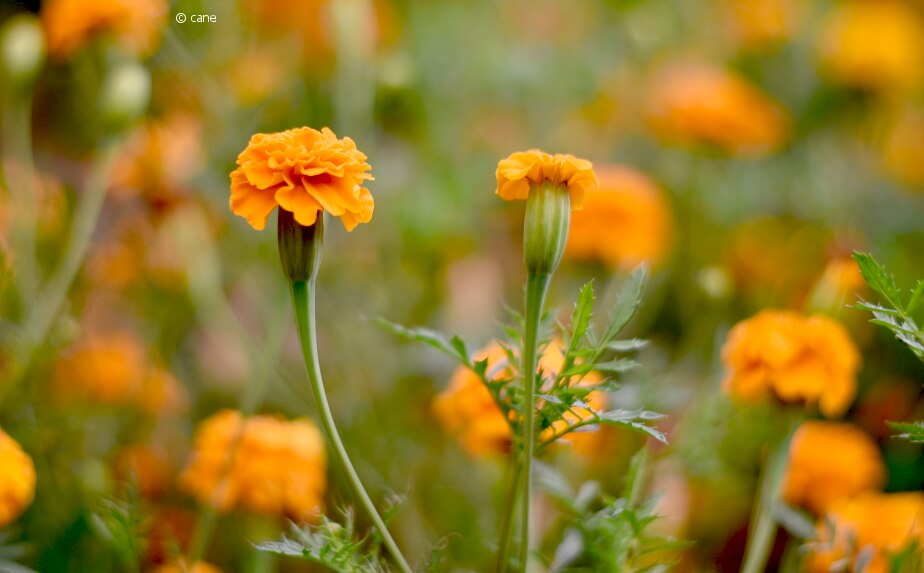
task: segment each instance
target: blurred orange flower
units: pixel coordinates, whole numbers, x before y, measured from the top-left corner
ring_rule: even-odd
[[[237,161],[238,168],[231,173],[231,187],[230,208],[236,214],[245,218],[256,230],[262,230],[270,213],[277,207],[292,212],[296,221],[303,226],[310,226],[315,223],[320,212],[325,211],[339,218],[349,232],[360,223],[370,222],[375,204],[369,190],[362,186],[364,181],[375,179],[368,172],[371,168],[366,157],[349,137],[338,139],[330,129],[324,128],[320,131],[306,127],[271,134],[257,134],[252,137],[246,149],[239,154]]]
[[[303,521],[315,521],[323,508],[323,496],[326,489],[326,456],[323,439],[317,428],[306,420],[288,421],[270,416],[256,416],[243,420],[239,411],[224,410],[201,422],[196,432],[194,450],[190,460],[180,477],[180,487],[204,505],[213,505],[223,511],[236,507],[249,509],[261,513]]]
[[[821,68],[833,80],[849,87],[879,91],[903,91],[917,85],[924,70],[924,26],[914,8],[907,3],[888,0],[879,1],[852,0],[840,4],[833,10],[824,26],[820,48]]]
[[[828,309],[834,313],[847,305],[856,301],[866,284],[855,261],[849,258],[836,258],[829,261],[824,270],[812,289],[810,296],[809,303],[813,309]]]
[[[168,372],[150,362],[140,339],[128,331],[91,333],[59,357],[52,372],[52,382],[56,396],[66,400],[82,399],[109,405],[131,406],[151,414],[175,411],[185,405],[185,393],[174,377]]]
[[[191,567],[184,564],[180,565],[163,565],[155,569],[154,568],[154,573],[221,573],[221,570],[214,566],[204,562],[198,562]]]
[[[661,262],[667,250],[670,238],[671,214],[660,189],[645,175],[628,167],[608,166],[599,170],[599,188],[586,192],[583,210],[573,213],[565,256],[575,259],[600,261],[612,269],[632,268],[644,261],[654,265]]]
[[[33,462],[16,441],[0,429],[0,488],[0,528],[7,526],[16,520],[32,503],[35,493],[36,474]]]
[[[886,494],[867,492],[850,499],[841,500],[832,506],[825,519],[820,522],[817,529],[821,540],[808,562],[811,573],[828,573],[836,563],[846,563],[846,568],[836,569],[856,573],[886,573],[890,572],[889,557],[914,542],[919,544],[924,542],[924,492],[911,492]],[[859,566],[866,558],[870,558],[864,567]],[[864,559],[857,558],[864,552]],[[829,522],[835,528],[832,532]]]
[[[745,80],[728,71],[705,64],[670,65],[657,73],[650,87],[648,99],[648,116],[653,129],[663,138],[685,144],[702,144],[714,146],[728,153],[747,155],[767,153],[780,147],[786,139],[788,128],[786,114],[780,106]]]
[[[760,48],[784,41],[791,37],[796,26],[798,6],[795,0],[726,0],[732,32],[740,44],[747,48]]]
[[[145,444],[137,444],[124,447],[117,454],[114,461],[114,473],[119,482],[135,484],[143,497],[150,498],[159,496],[166,492],[170,485],[172,477],[172,468],[165,453]]]
[[[879,449],[871,437],[856,426],[822,421],[810,421],[803,424],[794,435],[790,448],[788,467],[783,488],[783,499],[788,503],[805,507],[822,516],[833,503],[882,486],[885,478],[885,468]]]
[[[597,179],[590,161],[577,158],[569,154],[549,154],[537,149],[516,152],[499,162],[496,172],[497,187],[496,194],[506,200],[527,200],[531,186],[546,184],[567,186],[571,197],[571,206],[573,210],[582,209],[585,193],[597,189]]]
[[[919,188],[924,188],[924,128],[924,112],[919,109],[908,109],[899,115],[890,128],[886,137],[882,152],[883,163],[887,171],[902,183]]]
[[[161,31],[166,22],[167,4],[164,0],[50,0],[42,7],[42,18],[46,31],[49,54],[58,57],[66,57],[77,51],[94,38],[102,36],[112,36],[120,44],[132,52],[142,56],[151,54],[156,49]]]
[[[491,394],[477,375],[468,368],[461,367],[456,370],[448,387],[436,397],[433,403],[433,412],[440,424],[449,433],[457,437],[466,451],[474,457],[504,454],[509,451],[512,438],[510,426]],[[487,360],[487,375],[495,380],[511,376],[508,355],[498,342],[493,342],[474,356],[475,360]],[[575,451],[583,455],[592,455],[599,451],[602,433],[597,431],[571,433],[561,440],[571,443]],[[554,376],[560,371],[563,363],[563,346],[558,340],[547,345],[540,360],[539,367],[547,378]],[[577,408],[566,419],[559,421],[543,433],[543,437],[549,437],[569,423],[573,423],[591,415],[589,410]],[[589,394],[587,400],[588,405],[598,411],[604,410],[609,403],[605,392],[594,391]],[[583,385],[593,386],[603,381],[599,374],[590,372],[579,382]]]
[[[725,391],[737,399],[751,401],[770,395],[786,403],[799,403],[811,406],[817,404],[824,416],[833,417],[844,412],[856,394],[856,375],[860,362],[859,352],[843,326],[832,320],[819,315],[805,317],[792,311],[764,310],[751,318],[738,323],[730,332],[722,351],[722,359],[728,371],[723,384]]]

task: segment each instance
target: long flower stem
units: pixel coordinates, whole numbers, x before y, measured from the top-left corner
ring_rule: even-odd
[[[316,340],[315,307],[315,279],[304,281],[291,281],[290,284],[299,336],[313,396],[315,400],[322,425],[327,435],[335,462],[343,469],[361,504],[369,516],[381,536],[386,547],[402,573],[411,573],[411,569],[375,507],[374,503],[366,491],[348,455],[335,424],[322,379]]]
[[[753,512],[749,528],[749,535],[741,573],[763,573],[776,536],[777,525],[773,512],[773,507],[779,496],[779,491],[787,462],[791,437],[798,424],[796,420],[770,444],[767,459],[759,480],[758,500]]]
[[[527,275],[525,329],[521,375],[523,379],[523,402],[522,465],[523,471],[520,496],[521,502],[521,540],[519,550],[519,558],[520,570],[524,572],[528,571],[528,560],[530,548],[530,513],[532,486],[532,462],[535,438],[535,404],[539,325],[551,274],[531,272]]]
[[[515,514],[522,469],[521,459],[514,457],[509,486],[501,516],[501,521],[498,554],[496,568],[497,573],[505,573],[509,570],[510,558],[509,554]]]

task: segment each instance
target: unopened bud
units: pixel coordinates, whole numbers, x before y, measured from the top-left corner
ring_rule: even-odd
[[[30,88],[44,65],[46,53],[44,36],[42,28],[38,18],[29,14],[19,14],[8,19],[0,29],[0,57],[2,64],[4,77],[11,87],[18,88]]]
[[[524,259],[528,272],[540,275],[551,274],[556,269],[562,258],[569,231],[571,206],[568,187],[547,183],[531,188],[527,199],[524,229]]]
[[[151,92],[151,78],[147,69],[138,62],[128,62],[120,65],[111,70],[104,80],[101,92],[101,110],[107,127],[116,130],[124,129],[140,118],[146,111],[150,100]]]
[[[306,282],[314,279],[319,271],[323,241],[323,213],[319,212],[315,223],[310,226],[304,226],[298,223],[291,212],[279,207],[278,211],[277,228],[278,246],[283,269],[287,278],[291,282]]]

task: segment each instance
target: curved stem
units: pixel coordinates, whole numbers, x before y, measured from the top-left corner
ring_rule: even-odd
[[[547,273],[542,274],[530,272],[527,277],[526,292],[526,302],[525,329],[521,375],[523,379],[523,402],[522,464],[523,472],[521,490],[521,540],[519,550],[519,560],[521,571],[527,571],[530,546],[530,513],[532,482],[531,472],[535,438],[535,404],[539,325],[545,298],[551,275]]]
[[[335,424],[322,379],[316,342],[315,305],[315,280],[295,281],[290,282],[297,326],[303,354],[313,396],[315,400],[322,425],[327,435],[335,462],[343,469],[360,502],[380,534],[386,547],[402,573],[411,573],[411,569],[375,507],[374,503],[366,491],[348,455]]]
[[[786,468],[792,434],[799,423],[797,418],[784,432],[770,443],[768,455],[758,483],[759,497],[754,509],[749,527],[749,532],[744,561],[740,573],[763,573],[776,536],[777,525],[773,512],[773,507],[779,496],[780,487]]]
[[[513,461],[513,467],[510,478],[509,487],[506,496],[503,511],[502,509],[497,563],[496,568],[497,573],[505,573],[509,570],[510,558],[509,554],[514,520],[514,515],[516,510],[517,496],[522,470],[522,465],[519,460],[515,457]]]

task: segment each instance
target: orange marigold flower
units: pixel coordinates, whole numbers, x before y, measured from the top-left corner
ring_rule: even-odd
[[[224,410],[201,422],[197,430],[192,457],[180,477],[180,487],[203,503],[224,510],[239,507],[270,515],[285,516],[301,521],[316,520],[321,512],[326,484],[326,456],[323,439],[317,428],[306,420],[288,421],[270,416],[256,416],[243,420],[239,411]]]
[[[32,502],[35,493],[36,473],[32,460],[15,440],[0,429],[0,488],[0,528],[7,526],[18,518]]]
[[[574,259],[601,261],[610,268],[632,268],[644,261],[653,264],[659,263],[664,257],[670,238],[671,215],[660,189],[645,175],[628,167],[610,166],[599,170],[599,188],[586,192],[584,204],[584,210],[573,213],[565,255]]]
[[[877,489],[884,483],[885,469],[878,447],[871,437],[854,425],[819,421],[810,421],[803,424],[794,435],[790,446],[788,467],[783,488],[783,499],[789,503],[806,507],[822,516],[833,503],[865,491]]]
[[[214,566],[204,562],[198,562],[191,567],[184,564],[182,565],[174,565],[176,564],[158,566],[160,567],[154,569],[154,573],[221,573],[221,570]]]
[[[166,21],[167,7],[165,0],[49,0],[42,8],[42,18],[46,31],[49,54],[58,57],[67,57],[82,48],[86,43],[99,36],[112,36],[125,48],[139,55],[147,55],[153,52],[159,41],[160,33]]]
[[[488,390],[477,375],[468,368],[461,367],[456,370],[448,387],[436,397],[433,403],[433,412],[439,422],[448,433],[458,437],[464,449],[471,455],[477,457],[507,453],[511,446],[512,436],[509,424]],[[487,360],[487,374],[496,379],[511,376],[508,355],[498,342],[494,342],[474,356],[476,360]],[[563,363],[562,346],[560,342],[554,341],[546,347],[540,360],[539,367],[547,378],[556,375]],[[598,451],[600,436],[594,431],[572,433],[562,440],[570,442],[578,453],[589,455]],[[606,408],[608,401],[605,393],[596,391],[588,395],[588,405],[599,411]],[[581,384],[594,385],[602,381],[600,375],[592,372],[584,376]],[[567,424],[591,415],[589,411],[577,408],[576,413],[568,415]],[[546,438],[563,427],[564,421],[560,421],[543,434]]]
[[[844,563],[847,567],[836,570],[860,573],[862,562],[867,562],[862,573],[887,573],[890,569],[890,556],[904,549],[912,542],[924,543],[924,496],[921,492],[887,493],[866,492],[850,499],[845,499],[833,504],[827,515],[818,525],[819,542],[814,554],[810,556],[808,569],[813,573],[828,573],[835,563]]]
[[[138,444],[128,446],[120,450],[114,460],[114,473],[119,482],[135,484],[143,497],[151,498],[159,496],[166,492],[170,485],[173,469],[165,453],[148,445]]]
[[[877,91],[903,91],[918,85],[924,66],[924,27],[916,10],[906,3],[887,0],[875,2],[853,0],[839,4],[831,14],[823,30],[820,51],[822,69],[833,80],[849,87]]]
[[[752,317],[739,323],[732,329],[722,350],[722,359],[728,371],[723,384],[726,392],[741,400],[752,400],[771,395],[786,403],[794,402],[811,406],[817,404],[821,412],[830,418],[844,412],[856,393],[856,375],[860,362],[859,352],[842,325],[828,318],[819,315],[804,317],[792,311],[765,310]]]
[[[571,198],[571,206],[573,210],[582,209],[585,193],[597,189],[597,180],[591,162],[566,154],[551,154],[535,149],[526,151],[516,152],[499,162],[496,172],[497,187],[496,194],[506,200],[526,200],[532,186],[546,183],[568,187]]]
[[[706,65],[674,65],[664,69],[655,76],[649,95],[648,113],[653,129],[664,138],[684,144],[705,144],[733,154],[752,155],[773,151],[783,144],[787,134],[787,117],[780,106],[745,80],[726,70]]]
[[[362,186],[365,180],[373,180],[366,155],[359,151],[350,137],[340,139],[327,127],[320,131],[305,127],[271,134],[257,134],[252,137],[246,149],[239,154],[237,161],[238,168],[231,173],[231,187],[230,206],[232,212],[244,218],[257,230],[262,230],[270,213],[277,207],[293,213],[295,220],[305,227],[315,223],[320,212],[325,211],[339,218],[349,232],[360,223],[370,222],[375,204],[369,190]]]

